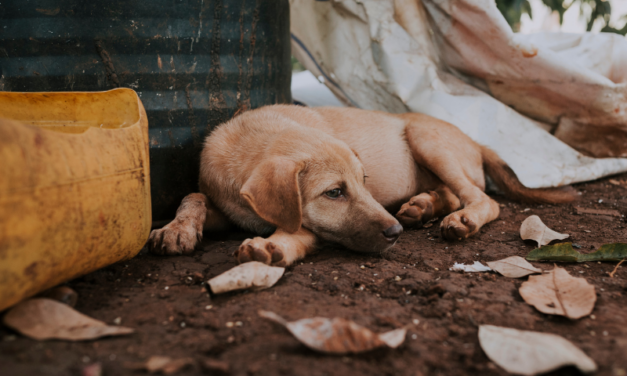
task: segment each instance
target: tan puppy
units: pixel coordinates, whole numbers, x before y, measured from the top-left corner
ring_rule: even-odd
[[[152,251],[161,254],[190,253],[201,238],[203,230],[223,230],[234,224],[262,236],[245,240],[236,253],[239,262],[259,261],[275,265],[288,265],[303,257],[323,241],[338,243],[352,250],[366,252],[380,252],[392,247],[405,226],[419,227],[432,218],[445,216],[440,225],[443,237],[449,240],[460,240],[477,233],[482,226],[498,217],[499,205],[485,194],[484,170],[507,195],[515,199],[541,203],[562,203],[572,201],[575,197],[573,189],[528,189],[520,183],[511,169],[492,151],[477,144],[451,124],[420,114],[397,115],[349,108],[307,108],[298,106],[276,105],[247,112],[216,128],[207,139],[201,156],[200,193],[189,194],[183,201],[174,220],[163,228],[152,232],[148,241]],[[389,212],[397,212],[395,219]]]

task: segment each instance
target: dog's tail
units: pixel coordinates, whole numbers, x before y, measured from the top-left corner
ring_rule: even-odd
[[[533,189],[525,187],[519,180],[514,171],[493,151],[485,146],[481,146],[484,170],[492,179],[499,189],[503,190],[507,197],[521,202],[547,204],[569,203],[575,200],[578,196],[575,190],[570,186],[555,188],[545,188]]]

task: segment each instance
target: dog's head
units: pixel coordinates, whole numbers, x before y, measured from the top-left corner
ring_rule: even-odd
[[[359,158],[346,144],[325,134],[316,134],[310,138],[304,137],[287,137],[285,145],[275,145],[274,149],[278,151],[257,166],[242,188],[240,193],[260,217],[285,231],[296,232],[302,226],[311,231],[321,239],[340,244],[352,250],[364,252],[381,252],[392,246],[402,231],[402,226],[372,196],[366,188],[367,175]]]

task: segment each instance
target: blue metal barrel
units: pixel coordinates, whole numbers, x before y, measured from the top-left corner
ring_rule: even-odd
[[[291,102],[290,85],[291,74],[288,0],[90,0],[2,0],[0,4],[0,91],[97,91],[129,86],[137,91],[147,111],[149,121],[151,182],[153,221],[172,219],[183,196],[198,189],[199,156],[203,141],[212,128],[243,111],[270,104]]]

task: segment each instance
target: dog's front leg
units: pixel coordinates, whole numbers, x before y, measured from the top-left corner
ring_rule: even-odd
[[[174,220],[162,228],[154,230],[151,233],[148,241],[148,245],[151,252],[158,254],[171,255],[191,253],[194,249],[197,243],[201,241],[203,236],[203,229],[216,231],[227,229],[230,225],[226,218],[219,210],[215,208],[205,194],[201,193],[193,193],[186,196],[177,210],[176,216]]]
[[[240,263],[252,261],[256,261],[275,266],[287,266],[302,258],[315,249],[317,243],[317,239],[315,235],[305,228],[301,227],[297,232],[291,233],[278,229],[270,237],[266,239],[259,237],[245,240],[235,253],[235,255]]]

